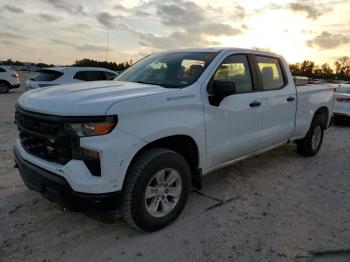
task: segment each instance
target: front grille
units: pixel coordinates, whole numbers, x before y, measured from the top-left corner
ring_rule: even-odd
[[[72,142],[70,136],[64,129],[64,123],[56,120],[48,115],[33,113],[17,108],[15,115],[16,122],[19,132],[21,143],[23,147],[27,152],[43,159],[61,164],[65,164],[72,159]]]

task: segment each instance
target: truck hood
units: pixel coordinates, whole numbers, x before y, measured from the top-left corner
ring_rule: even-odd
[[[87,82],[49,87],[37,89],[25,93],[18,99],[18,105],[22,108],[26,110],[47,114],[66,116],[85,116],[104,115],[109,107],[116,102],[167,92],[172,92],[177,89],[164,88],[160,86],[118,81],[97,81],[95,82]]]

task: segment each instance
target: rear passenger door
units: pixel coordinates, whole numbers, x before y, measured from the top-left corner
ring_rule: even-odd
[[[294,128],[294,124],[296,109],[296,90],[294,84],[288,81],[284,67],[288,65],[276,57],[263,56],[255,55],[258,79],[260,84],[262,103],[261,109],[262,111],[262,138],[259,144],[259,151],[287,141],[292,133]]]

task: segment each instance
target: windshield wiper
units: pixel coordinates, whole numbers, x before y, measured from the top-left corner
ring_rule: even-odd
[[[159,84],[147,82],[141,81],[136,81],[136,83],[146,84],[153,85],[157,85]]]
[[[147,84],[152,85],[156,85],[161,86],[165,88],[167,88],[167,87],[158,83],[154,83],[141,81],[136,81],[136,83]]]

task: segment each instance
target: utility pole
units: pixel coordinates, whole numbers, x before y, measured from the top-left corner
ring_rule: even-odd
[[[108,59],[109,47],[109,25],[107,28],[107,37],[106,41],[107,39],[106,48],[106,60],[108,63]]]

